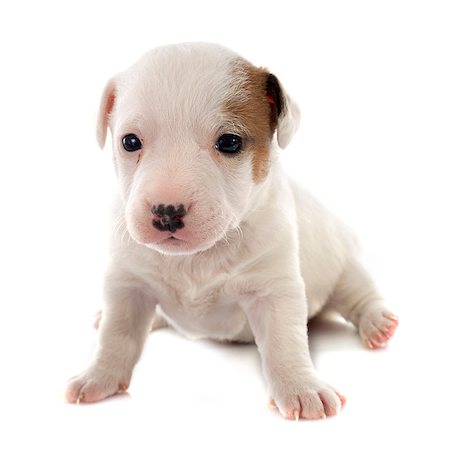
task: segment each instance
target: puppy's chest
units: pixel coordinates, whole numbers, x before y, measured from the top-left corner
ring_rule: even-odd
[[[181,272],[162,276],[160,286],[160,291],[161,295],[159,301],[164,304],[168,303],[172,304],[180,309],[187,311],[191,310],[193,311],[207,309],[224,301],[223,294],[225,284],[225,280],[220,277],[215,277],[214,279],[198,278],[189,273],[179,273]]]
[[[158,297],[158,301],[163,312],[175,327],[188,334],[195,336],[208,336],[229,339],[242,327],[245,320],[243,312],[236,302],[237,295],[232,286],[229,274],[218,271],[201,271],[186,267],[173,267],[168,271],[161,273],[154,281]]]

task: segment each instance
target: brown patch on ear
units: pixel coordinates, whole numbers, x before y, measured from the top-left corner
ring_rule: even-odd
[[[278,119],[280,115],[284,112],[285,106],[284,98],[283,96],[281,87],[279,82],[275,75],[269,73],[267,77],[266,84],[266,90],[268,103],[270,104],[272,113],[271,119],[275,125],[275,129],[278,124]]]
[[[279,92],[275,89],[273,79],[277,79],[264,68],[258,68],[244,60],[238,60],[236,64],[235,75],[237,82],[236,93],[225,102],[225,110],[227,118],[238,129],[242,129],[244,133],[245,145],[243,152],[252,152],[252,170],[253,180],[258,183],[262,181],[267,177],[270,167],[270,147],[277,125],[281,107]]]

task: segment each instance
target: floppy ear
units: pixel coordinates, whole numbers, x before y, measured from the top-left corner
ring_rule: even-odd
[[[278,143],[281,148],[286,148],[294,135],[299,125],[300,113],[299,107],[297,105],[285,92],[277,78],[272,74],[268,74],[266,85],[267,100],[272,108],[272,123],[276,124],[277,134],[277,139]]]
[[[110,79],[104,88],[97,117],[97,124],[96,133],[97,141],[100,147],[103,148],[106,140],[107,130],[109,123],[110,115],[113,109],[115,100],[116,90],[116,84],[115,79]]]

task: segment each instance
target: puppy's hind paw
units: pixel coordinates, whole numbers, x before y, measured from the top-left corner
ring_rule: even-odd
[[[368,311],[362,315],[359,325],[359,331],[362,341],[371,349],[376,349],[385,346],[394,334],[399,322],[398,317],[383,307],[379,307]]]
[[[100,310],[95,314],[94,319],[92,325],[94,329],[98,330],[100,326],[100,324],[102,317],[102,311]]]

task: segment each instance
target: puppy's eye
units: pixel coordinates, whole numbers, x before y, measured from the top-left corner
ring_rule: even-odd
[[[229,154],[232,154],[240,152],[242,148],[242,137],[232,134],[225,134],[220,136],[216,142],[215,147],[218,151]]]
[[[134,134],[129,134],[125,136],[124,136],[122,140],[122,144],[124,149],[128,152],[132,152],[140,150],[142,148],[142,144],[139,138]]]

